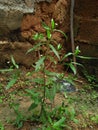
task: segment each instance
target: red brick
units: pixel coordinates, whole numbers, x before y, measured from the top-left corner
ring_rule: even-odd
[[[81,51],[80,55],[91,57],[97,57],[98,59],[98,46],[87,43],[81,42],[75,42],[75,46],[79,46],[79,48]]]
[[[76,15],[88,18],[98,18],[98,0],[75,0],[75,13]]]
[[[79,41],[86,42],[90,43],[88,44],[98,45],[98,21],[94,21],[86,20],[83,21],[82,19],[81,23],[78,24],[80,24],[79,29],[79,33],[78,31],[77,38],[75,38]]]

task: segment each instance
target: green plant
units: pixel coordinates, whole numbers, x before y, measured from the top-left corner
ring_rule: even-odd
[[[6,87],[6,89],[10,89],[16,82],[17,81],[20,74],[20,71],[18,70],[19,68],[18,63],[17,65],[13,56],[11,56],[11,62],[12,66],[11,64],[10,68],[6,69],[0,69],[0,72],[3,73],[9,72],[13,72],[13,74],[11,74],[11,78],[10,76],[9,81]],[[15,71],[15,69],[16,69],[16,70]]]
[[[90,89],[93,88],[97,90],[98,90],[98,83],[97,85],[98,81],[98,80],[96,76],[94,75],[90,75],[86,70],[83,72],[85,77],[88,82],[90,87],[89,86]]]
[[[0,130],[4,130],[4,127],[1,121],[0,122]]]
[[[71,112],[65,107],[67,106],[62,106],[58,108],[53,108],[54,99],[57,92],[61,90],[60,89],[58,85],[57,87],[57,83],[55,79],[56,76],[60,76],[63,77],[59,74],[55,73],[48,70],[49,65],[52,66],[52,62],[54,66],[56,65],[58,61],[61,62],[67,57],[65,55],[62,59],[62,57],[60,57],[60,52],[62,48],[62,45],[57,43],[52,37],[52,34],[56,31],[63,34],[66,38],[66,35],[60,30],[55,29],[55,23],[53,19],[51,21],[51,27],[48,26],[44,23],[42,23],[43,28],[46,30],[46,34],[39,33],[35,34],[32,38],[36,41],[36,43],[33,48],[29,49],[27,52],[27,54],[33,51],[38,51],[39,53],[39,58],[34,67],[34,65],[32,66],[36,69],[32,72],[28,74],[30,74],[32,75],[37,73],[37,77],[31,80],[35,83],[35,87],[32,89],[27,89],[25,90],[27,94],[25,95],[30,97],[32,101],[32,103],[29,108],[28,110],[33,112],[31,119],[32,121],[36,121],[41,123],[44,124],[42,128],[42,130],[60,130],[65,127],[68,127],[67,124],[65,126],[65,122],[67,122],[67,120],[74,120],[75,122],[75,112],[73,108],[71,111]],[[75,52],[75,54],[77,53],[79,52]],[[47,64],[48,61],[48,66]],[[48,104],[47,102],[48,100]]]
[[[9,69],[9,71],[13,71],[14,72],[11,76],[9,81],[6,87],[6,89],[9,89],[15,84],[19,77],[20,73],[19,69],[18,71],[19,67],[18,65],[17,65],[13,56],[11,56],[11,60],[12,64]],[[16,69],[15,71],[13,70]]]
[[[24,121],[26,121],[26,119],[23,115],[19,110],[19,105],[21,104],[17,103],[10,103],[9,105],[11,109],[13,109],[16,115],[16,118],[14,122],[13,120],[13,125],[18,126],[16,127],[21,128],[23,125]]]
[[[1,82],[0,84],[0,105],[3,101],[3,100],[5,97],[3,93],[3,86]]]
[[[40,101],[41,103],[41,112],[40,114],[44,112],[45,99],[46,99],[48,95],[49,100],[53,101],[52,100],[54,99],[54,96],[53,97],[53,98],[49,97],[49,93],[50,89],[52,93],[51,95],[54,95],[55,95],[56,91],[56,88],[54,87],[51,88],[51,86],[55,85],[53,84],[55,83],[51,80],[50,79],[49,74],[53,75],[53,73],[51,72],[48,73],[47,68],[47,61],[49,60],[51,65],[51,63],[57,64],[55,63],[57,63],[55,59],[57,56],[58,61],[60,61],[60,57],[58,51],[56,50],[57,46],[60,50],[60,46],[59,44],[59,48],[57,42],[52,39],[52,34],[54,31],[58,31],[62,33],[64,33],[60,31],[55,29],[55,23],[53,19],[51,21],[51,27],[48,26],[44,23],[42,23],[42,25],[46,31],[46,35],[44,37],[44,34],[37,33],[37,34],[33,36],[33,39],[37,41],[37,43],[34,47],[27,51],[29,52],[26,53],[30,53],[32,51],[40,50],[42,51],[42,55],[41,53],[38,62],[37,60],[35,67],[34,65],[35,69],[35,72],[41,71],[40,72],[43,74],[37,78],[36,77],[33,81],[41,86],[41,90],[43,87],[43,95],[40,97],[41,101]],[[37,103],[40,100],[38,99]],[[64,35],[66,36],[65,33]],[[39,44],[38,42],[39,40]],[[52,89],[53,89],[52,91],[51,89]],[[38,95],[36,96],[38,97]]]
[[[93,121],[93,122],[98,124],[98,115],[95,115],[91,117],[91,121]]]
[[[72,58],[71,61],[68,63],[64,63],[65,67],[66,65],[68,70],[70,68],[74,74],[75,76],[77,73],[77,65],[83,67],[83,65],[79,63],[72,61]],[[62,60],[66,59],[68,57],[72,56],[73,57],[77,57],[75,58],[79,57],[79,55],[81,51],[80,52],[79,47],[78,45],[73,53],[71,52],[68,53],[63,56]]]
[[[1,74],[2,73],[6,72],[10,72],[14,70],[14,68],[19,69],[18,63],[17,65],[14,58],[11,54],[11,64],[9,68],[7,69],[0,69]]]

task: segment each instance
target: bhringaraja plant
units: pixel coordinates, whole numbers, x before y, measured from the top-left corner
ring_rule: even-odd
[[[66,34],[60,30],[58,30],[54,27],[56,27],[54,20],[52,18],[51,23],[51,27],[48,26],[44,23],[42,23],[42,25],[46,31],[46,34],[38,33],[37,33],[32,37],[36,42],[36,44],[32,48],[27,51],[27,53],[30,53],[32,51],[39,51],[39,58],[34,67],[34,64],[33,67],[35,68],[34,73],[37,73],[37,77],[32,80],[35,84],[36,85],[32,90],[28,89],[26,90],[27,94],[27,95],[31,97],[32,101],[33,102],[29,108],[29,110],[33,110],[35,114],[32,115],[32,120],[36,120],[44,123],[44,125],[46,125],[51,126],[47,128],[49,128],[57,130],[57,127],[61,130],[62,127],[66,127],[65,126],[64,124],[66,119],[67,118],[63,117],[59,119],[57,117],[57,121],[53,124],[52,122],[53,118],[55,118],[56,115],[52,116],[51,112],[55,109],[52,106],[58,88],[57,87],[57,82],[53,80],[55,79],[52,77],[54,77],[58,74],[57,73],[51,72],[47,69],[47,60],[51,61],[50,62],[50,63],[54,63],[55,66],[57,63],[55,59],[56,56],[59,62],[60,61],[61,61],[67,57],[61,58],[59,54],[60,49],[62,49],[62,45],[57,43],[53,38],[52,40],[52,34],[56,31],[63,34],[65,37],[66,39]],[[40,105],[40,108],[38,112],[36,114],[36,107],[37,109]],[[47,99],[49,102],[49,104],[47,104]],[[41,72],[41,76],[40,74],[38,75],[39,72]],[[41,49],[41,55],[40,53],[39,49],[40,51]],[[58,112],[58,109],[57,110]]]

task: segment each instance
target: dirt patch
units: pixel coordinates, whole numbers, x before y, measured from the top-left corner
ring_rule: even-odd
[[[26,76],[28,71],[30,71],[31,70],[25,71],[27,70],[23,69],[20,77],[17,83],[11,88],[7,90],[6,89],[6,85],[8,84],[8,80],[11,74],[11,73],[4,74],[0,74],[0,81],[2,86],[1,87],[2,92],[0,92],[2,98],[2,94],[6,95],[5,96],[2,103],[0,105],[0,121],[4,124],[5,130],[16,130],[18,129],[11,124],[13,123],[6,123],[13,120],[15,120],[16,116],[15,112],[11,109],[9,105],[12,102],[21,104],[20,105],[19,110],[23,113],[24,117],[28,117],[32,115],[32,112],[29,112],[28,109],[30,105],[32,102],[29,97],[25,97],[24,94],[24,90],[27,88],[32,89],[34,86],[34,84],[29,82],[26,82],[32,80],[33,77],[32,76],[28,77]],[[93,98],[93,91],[91,92],[86,91],[81,89],[85,86],[86,86],[86,82],[80,78],[81,79],[76,80],[75,85],[80,91],[72,93],[70,93],[64,96],[62,93],[57,93],[54,101],[53,106],[57,106],[61,104],[63,100],[65,102],[66,106],[74,107],[76,112],[76,117],[79,121],[78,125],[73,122],[69,122],[69,127],[70,125],[72,129],[79,130],[98,130],[98,126],[95,124],[91,122],[90,117],[97,114],[98,101],[97,100],[98,95],[97,93],[96,98]],[[23,127],[19,130],[30,130],[37,129],[35,128],[40,126],[39,124],[37,127],[37,124],[28,120],[27,121],[23,123]],[[68,101],[70,98],[71,100],[69,101],[71,101],[69,105]],[[48,100],[47,102],[46,100],[47,104],[49,104]],[[95,110],[96,108],[96,112]],[[95,91],[94,92],[95,94]]]

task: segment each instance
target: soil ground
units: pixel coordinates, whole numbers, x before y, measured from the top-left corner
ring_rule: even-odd
[[[65,97],[62,93],[58,93],[55,98],[54,103],[55,106],[59,105],[62,101],[62,100],[67,103],[70,98],[71,100],[71,102],[67,104],[69,106],[74,108],[76,112],[76,117],[78,120],[79,121],[77,125],[73,122],[69,122],[69,124],[67,125],[71,126],[72,130],[98,130],[98,119],[95,119],[95,121],[92,121],[92,117],[96,117],[94,116],[98,115],[98,96],[97,91],[93,90],[89,90],[90,85],[85,82],[85,80],[78,78],[79,79],[75,79],[75,86],[79,91],[71,93],[67,93],[67,94]],[[13,125],[14,120],[15,122],[16,116],[15,112],[11,109],[9,105],[12,102],[21,104],[20,105],[19,110],[23,113],[24,117],[29,117],[32,113],[29,112],[28,109],[31,103],[31,99],[25,96],[24,95],[24,90],[28,88],[30,89],[34,87],[34,84],[33,84],[29,82],[32,78],[31,75],[29,78],[27,75],[28,70],[22,69],[21,75],[18,81],[14,86],[7,90],[6,89],[6,85],[7,85],[11,75],[13,74],[11,72],[3,73],[0,74],[0,114],[0,121],[3,125],[5,129],[4,130],[15,130],[19,129]],[[37,130],[36,127],[37,125],[29,121],[25,121],[27,122],[24,122],[23,127],[19,130]],[[70,74],[67,74],[67,76],[71,77]],[[0,125],[1,129],[0,130],[3,130],[2,128]]]

